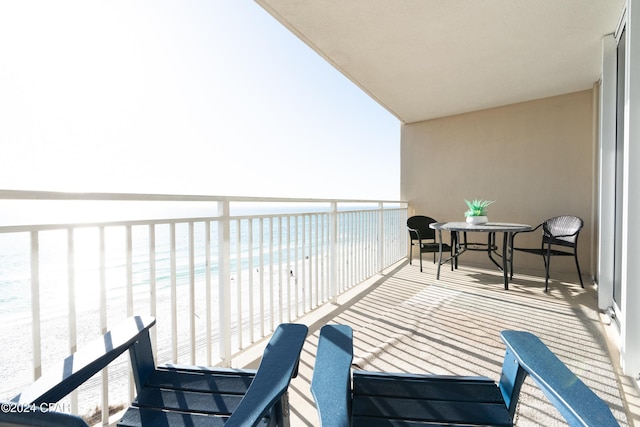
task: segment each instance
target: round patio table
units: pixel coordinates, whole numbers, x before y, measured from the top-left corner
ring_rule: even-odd
[[[441,265],[449,261],[457,263],[458,257],[467,250],[466,239],[462,249],[460,247],[459,233],[476,232],[489,233],[486,250],[490,259],[497,267],[503,271],[504,279],[504,289],[508,290],[508,280],[509,259],[512,255],[512,250],[510,246],[513,233],[527,231],[531,231],[531,225],[513,223],[495,222],[488,222],[484,224],[471,225],[465,222],[441,222],[430,224],[430,228],[438,231],[439,251],[439,255],[437,271],[437,279],[439,280]],[[454,253],[449,259],[442,261],[442,230],[451,231],[454,244]],[[495,240],[495,233],[503,233],[502,255],[498,254],[502,259],[502,266],[492,257],[492,253],[496,252],[496,247],[493,243]]]

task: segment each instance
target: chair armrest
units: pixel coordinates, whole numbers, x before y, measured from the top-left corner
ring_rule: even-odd
[[[408,231],[411,233],[412,232],[416,234],[417,238],[418,239],[409,239],[412,240],[418,240],[421,245],[422,239],[422,238],[419,230],[408,227]]]
[[[537,230],[544,225],[542,223],[533,228],[530,230],[514,232],[512,234],[512,240],[513,242],[513,238],[518,234],[525,233],[529,233],[533,232]]]
[[[531,229],[531,230],[515,232],[511,234],[510,245],[511,249],[514,250],[518,250],[519,248],[514,248],[514,243],[516,235],[523,233],[529,233],[533,232],[537,230],[544,225],[542,223]]]
[[[353,333],[351,327],[344,325],[328,325],[321,329],[320,338],[311,386],[311,390],[315,401],[320,420],[320,427],[350,427],[351,378],[351,365],[353,357]]]
[[[515,406],[518,397],[520,386],[527,374],[531,377],[571,426],[591,426],[596,427],[619,426],[606,403],[587,386],[554,354],[546,346],[539,338],[529,332],[513,331],[502,331],[501,336],[507,348],[503,368],[503,373],[500,379],[500,387],[508,407]],[[515,363],[517,375],[512,370]],[[515,380],[514,388],[514,377],[521,377]],[[516,393],[511,393],[512,388]]]
[[[64,359],[64,361],[50,369],[41,377],[12,399],[13,402],[38,405],[57,402],[63,398],[105,367],[133,345],[144,335],[148,335],[148,331],[155,323],[155,319],[151,317],[134,316],[117,325],[117,326],[78,351]]]
[[[275,331],[264,352],[261,362],[254,378],[245,395],[226,423],[225,427],[236,426],[240,427],[255,426],[286,393],[292,377],[296,374],[301,351],[306,338],[308,328],[301,324],[281,324]]]
[[[0,424],[32,426],[49,427],[58,427],[62,426],[69,427],[88,427],[88,425],[81,417],[71,414],[60,412],[49,411],[49,407],[46,403],[43,406],[30,404],[25,405],[12,402],[0,402]]]

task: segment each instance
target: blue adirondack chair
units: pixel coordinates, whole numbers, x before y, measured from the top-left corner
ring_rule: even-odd
[[[478,425],[512,426],[521,387],[527,375],[531,377],[571,426],[609,427],[619,425],[606,404],[574,374],[532,333],[517,331],[502,331],[501,336],[507,347],[500,380],[496,382],[486,377],[463,377],[435,375],[396,374],[350,370],[353,356],[352,329],[345,325],[329,325],[322,327],[311,387],[316,404],[322,427],[353,427],[449,425],[473,426]]]
[[[125,351],[129,350],[137,394],[118,426],[226,426],[289,426],[287,390],[291,379],[296,375],[301,350],[307,334],[307,327],[299,324],[281,324],[275,331],[264,352],[259,368],[255,370],[245,370],[189,366],[155,365],[148,330],[156,323],[154,318],[135,316],[127,320],[86,347],[67,357],[58,367],[47,372],[11,401],[2,403],[0,422],[21,425],[54,426],[88,426],[82,418],[68,413],[48,411],[51,403],[57,402],[101,370]]]

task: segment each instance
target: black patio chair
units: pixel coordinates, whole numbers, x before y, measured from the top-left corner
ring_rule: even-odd
[[[513,278],[513,251],[520,251],[542,256],[545,264],[545,293],[548,289],[548,285],[550,262],[551,256],[573,256],[575,260],[581,287],[584,288],[583,281],[579,265],[577,252],[578,236],[584,224],[582,219],[575,216],[564,215],[548,219],[530,231],[522,233],[532,232],[542,227],[543,231],[541,248],[527,248],[515,247],[514,242],[515,236],[521,233],[514,233],[512,237],[511,244],[512,251],[511,256],[511,278]]]
[[[409,260],[411,265],[413,248],[415,246],[419,248],[420,264],[420,271],[423,272],[422,263],[422,253],[433,253],[433,262],[436,263],[436,255],[440,250],[440,246],[436,239],[436,230],[430,228],[429,225],[438,221],[430,217],[419,215],[408,218],[407,222],[407,226],[410,238],[410,255]],[[442,247],[443,252],[448,251],[451,255],[452,251],[452,246],[443,242]]]

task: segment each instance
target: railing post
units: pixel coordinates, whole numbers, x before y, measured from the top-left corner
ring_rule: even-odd
[[[172,359],[173,363],[178,363],[178,346],[177,305],[178,305],[177,298],[177,258],[176,227],[176,223],[172,222],[170,225],[170,254],[171,288],[171,300],[172,304],[171,313],[171,325]]]
[[[150,315],[157,318],[157,288],[156,265],[156,242],[155,225],[149,223],[149,261],[150,299]],[[157,349],[157,327],[151,328],[151,336],[153,347]]]
[[[338,261],[337,263],[338,253],[337,220],[338,222],[337,206],[337,202],[331,202],[329,220],[329,294],[330,292],[329,299],[335,303],[338,293]]]
[[[133,316],[133,243],[132,226],[128,224],[125,228],[126,236],[126,296],[127,312],[127,316]]]
[[[75,254],[74,231],[73,227],[72,228],[67,229],[67,264],[68,286],[68,307],[69,313],[68,318],[69,340],[69,352],[71,354],[77,351],[77,327],[75,281]],[[75,389],[70,395],[72,413],[78,413],[78,393]]]
[[[189,324],[190,346],[190,360],[192,365],[196,365],[196,327],[195,318],[196,314],[195,301],[195,249],[194,222],[190,221],[188,230],[189,230],[188,242],[189,246],[189,252],[188,256],[189,260]]]
[[[40,295],[39,254],[39,233],[36,231],[32,231],[30,240],[31,248],[31,255],[30,259],[31,265],[31,287],[32,309],[32,333],[33,355],[33,372],[34,380],[39,378],[42,374],[41,359],[41,350]]]
[[[205,277],[206,285],[205,291],[206,295],[206,331],[207,361],[208,366],[212,366],[212,317],[211,319],[212,311],[211,276],[211,222],[206,220],[205,229],[205,257],[206,273]]]
[[[131,224],[125,227],[126,239],[126,293],[127,315],[128,317],[133,316],[134,305],[133,286],[133,233]],[[135,390],[134,383],[131,376],[129,376],[129,397],[132,401],[135,397]],[[103,424],[108,423],[108,398],[107,400],[107,407],[103,411]]]
[[[231,366],[231,310],[230,267],[230,203],[227,201],[218,201],[218,264],[219,274],[218,278],[219,284],[219,319],[220,349],[222,362],[224,366]]]
[[[378,263],[377,270],[380,274],[383,270],[384,266],[384,247],[385,243],[384,228],[384,205],[381,201],[378,204],[378,238],[377,242],[378,248]]]
[[[106,246],[105,227],[101,226],[99,229],[99,270],[100,292],[100,325],[101,333],[105,334],[108,329],[107,322],[107,296],[106,257]],[[101,404],[103,409],[109,407],[109,399],[108,376],[109,367],[105,367],[101,372]],[[108,422],[109,411],[102,410],[102,424],[107,426]]]

